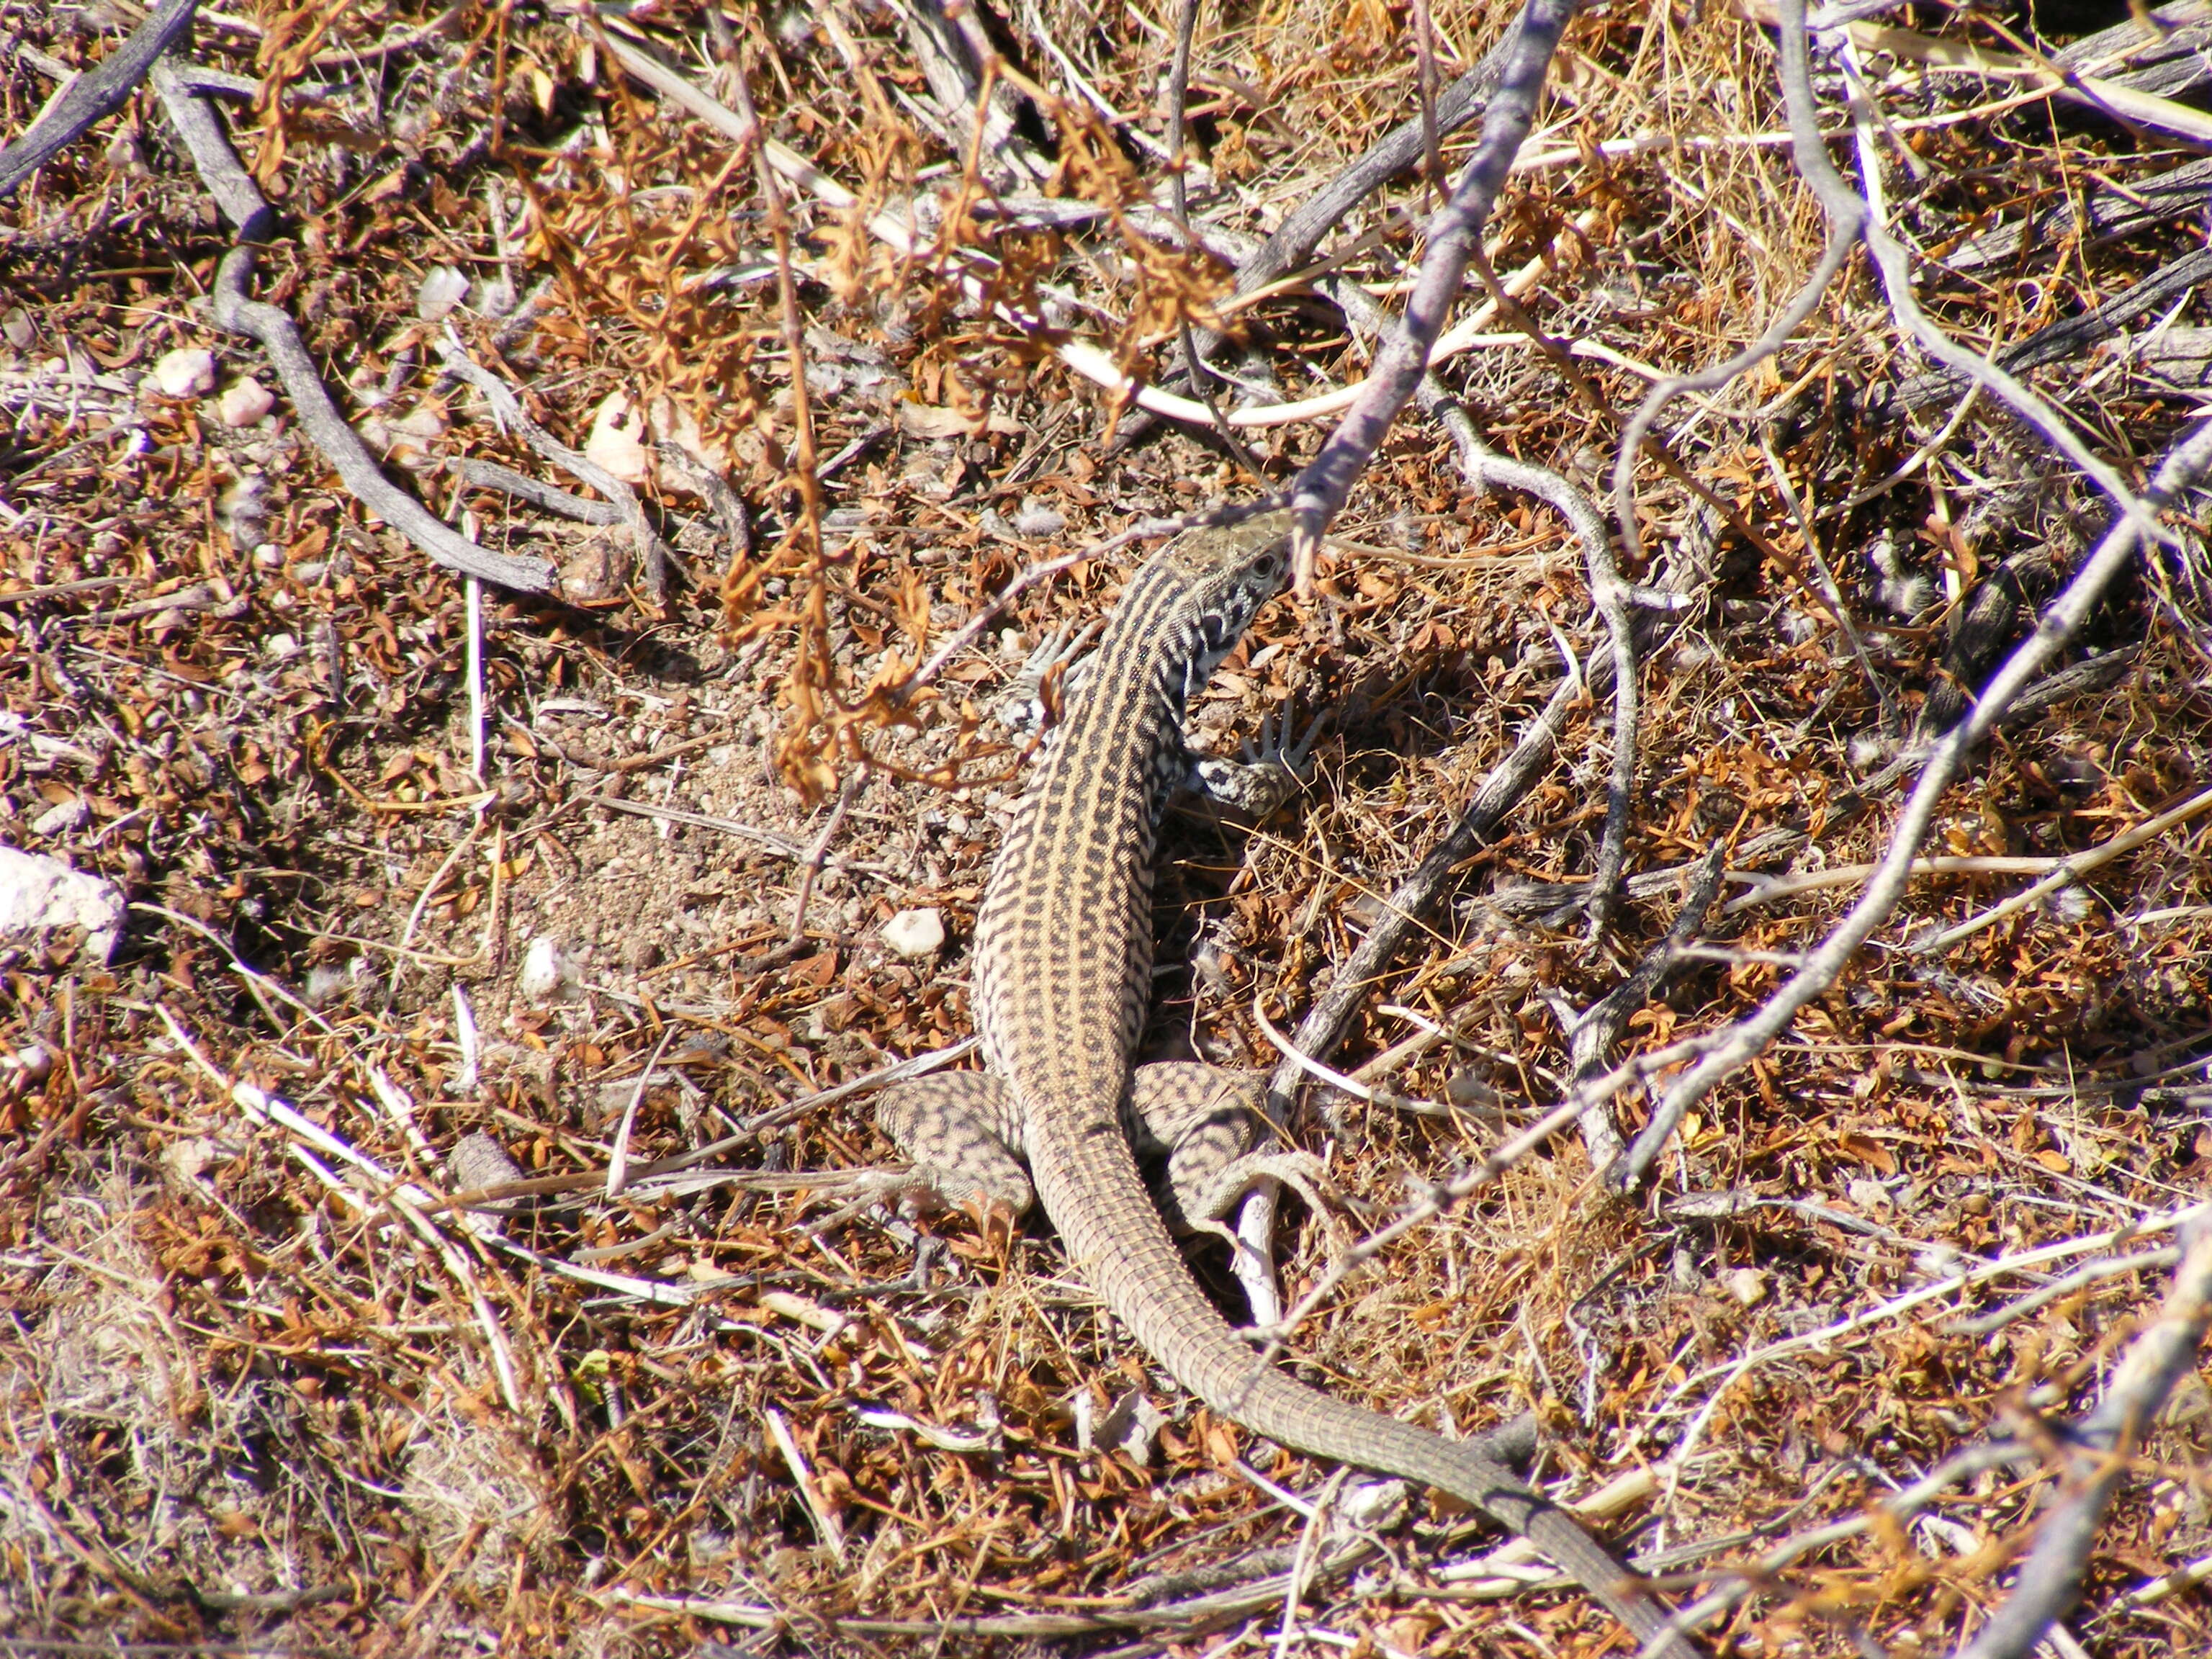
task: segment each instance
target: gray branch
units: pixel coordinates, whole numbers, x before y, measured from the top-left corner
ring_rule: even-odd
[[[2130,1455],[2176,1383],[2191,1368],[2212,1316],[2212,1211],[2201,1210],[2182,1230],[2182,1261],[2158,1322],[2136,1340],[2116,1371],[2105,1398],[2084,1422],[2066,1459],[2069,1486],[2039,1528],[2036,1541],[2021,1566],[2013,1590],[1987,1625],[1957,1654],[1957,1659],[2027,1659],[2053,1622],[2070,1610],[2112,1496],[2130,1468]]]
[[[519,592],[545,592],[553,584],[554,570],[548,562],[494,552],[466,539],[389,479],[331,398],[290,315],[276,306],[246,297],[256,252],[252,244],[241,244],[226,255],[219,266],[213,298],[213,319],[224,329],[250,337],[259,343],[291,400],[302,428],[355,497],[407,537],[434,562],[455,571]]]
[[[1292,503],[1299,522],[1296,539],[1301,570],[1308,568],[1324,528],[1339,510],[1426,371],[1429,355],[1461,290],[1466,268],[1521,145],[1533,127],[1550,64],[1559,38],[1577,9],[1577,0],[1528,0],[1513,33],[1496,90],[1488,102],[1481,139],[1452,198],[1431,221],[1421,269],[1399,325],[1382,341],[1358,399],[1293,484]]]
[[[2036,630],[2011,654],[1981,690],[1970,714],[1949,731],[1932,752],[1917,786],[1905,805],[1883,859],[1859,901],[1800,968],[1758,1012],[1719,1034],[1717,1046],[1664,1093],[1650,1121],[1611,1178],[1626,1188],[1639,1182],[1686,1111],[1716,1085],[1759,1054],[1791,1023],[1796,1012],[1833,985],[1860,946],[1889,915],[1911,878],[1911,866],[1942,796],[1978,745],[2022,690],[2081,625],[2112,580],[2133,557],[2142,540],[2140,518],[2125,514],[2108,531],[2075,577],[2045,613]],[[2168,455],[2141,500],[2153,512],[2166,508],[2212,466],[2212,421],[2195,428]]]
[[[551,586],[555,572],[548,562],[487,550],[461,536],[389,479],[333,401],[291,317],[279,307],[249,298],[258,237],[274,217],[270,205],[240,163],[213,109],[179,77],[157,64],[154,71],[165,108],[210,192],[242,239],[220,263],[211,298],[211,315],[219,327],[257,340],[283,385],[303,429],[353,495],[442,566],[518,592],[543,593]]]
[[[75,79],[27,133],[0,152],[0,198],[9,196],[26,178],[95,124],[121,106],[161,55],[188,33],[196,12],[197,0],[165,0],[119,48],[109,53],[96,68]]]

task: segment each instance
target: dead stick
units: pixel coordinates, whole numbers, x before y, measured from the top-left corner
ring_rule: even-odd
[[[1528,0],[1512,31],[1498,85],[1488,103],[1480,142],[1451,198],[1426,226],[1427,250],[1398,325],[1382,339],[1358,400],[1295,482],[1292,494],[1297,521],[1291,548],[1300,589],[1308,589],[1322,536],[1426,372],[1429,354],[1461,289],[1463,274],[1516,156],[1532,128],[1557,43],[1577,9],[1577,0]]]
[[[218,269],[214,296],[213,318],[224,329],[251,337],[260,343],[311,440],[357,500],[407,537],[436,564],[515,592],[542,594],[551,588],[555,574],[549,562],[495,552],[466,539],[386,477],[357,433],[341,416],[289,314],[274,305],[252,300],[246,295],[256,252],[251,244],[240,244],[225,256]]]
[[[213,110],[178,78],[165,80],[159,65],[155,71],[166,110],[210,193],[237,228],[242,240],[220,262],[212,297],[212,317],[218,326],[257,340],[281,381],[304,430],[356,498],[407,537],[437,564],[514,591],[535,593],[550,590],[555,574],[550,563],[484,550],[458,533],[386,477],[361,438],[338,411],[290,316],[278,307],[247,297],[256,253],[254,237],[271,219],[271,209],[240,165]]]
[[[0,152],[0,198],[10,195],[23,179],[88,129],[121,106],[161,54],[189,32],[198,0],[165,0],[118,49],[108,54],[97,67],[71,82],[27,133]]]

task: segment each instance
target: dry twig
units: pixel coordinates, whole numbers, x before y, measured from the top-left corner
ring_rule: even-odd
[[[198,0],[162,0],[121,46],[110,52],[95,70],[77,76],[54,98],[29,130],[0,151],[0,199],[9,196],[37,168],[124,103],[163,53],[189,35]]]

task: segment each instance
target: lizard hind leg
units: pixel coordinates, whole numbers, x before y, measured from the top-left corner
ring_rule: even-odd
[[[1249,1238],[1224,1221],[1249,1192],[1275,1181],[1292,1186],[1317,1218],[1331,1214],[1322,1195],[1330,1188],[1326,1169],[1311,1153],[1279,1146],[1263,1109],[1266,1073],[1187,1061],[1166,1061],[1139,1066],[1132,1082],[1128,1129],[1139,1153],[1166,1156],[1164,1176],[1155,1186],[1154,1201],[1173,1231],[1215,1235],[1229,1244],[1233,1274],[1243,1288],[1255,1321],[1273,1324],[1282,1314],[1270,1246],[1264,1236]],[[1271,1201],[1257,1212],[1266,1231],[1274,1212]]]
[[[1020,1142],[1012,1097],[1000,1079],[981,1071],[946,1073],[898,1085],[884,1094],[877,1107],[878,1124],[914,1164],[909,1194],[973,1215],[988,1236],[995,1226],[1007,1227],[1030,1207],[1035,1195],[1024,1164],[1014,1149]]]
[[[1260,1073],[1226,1069],[1195,1061],[1164,1061],[1138,1066],[1133,1078],[1127,1127],[1133,1145],[1140,1155],[1165,1157],[1165,1175],[1155,1189],[1155,1200],[1172,1231],[1212,1231],[1249,1182],[1243,1170],[1265,1121],[1259,1110],[1265,1077]]]

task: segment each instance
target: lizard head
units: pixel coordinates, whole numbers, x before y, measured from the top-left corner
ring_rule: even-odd
[[[1175,569],[1182,587],[1176,610],[1178,622],[1189,631],[1182,648],[1170,653],[1182,664],[1182,690],[1184,700],[1201,688],[1261,607],[1282,589],[1289,574],[1289,513],[1266,514],[1225,528],[1206,528],[1188,532],[1157,556],[1157,561]]]

